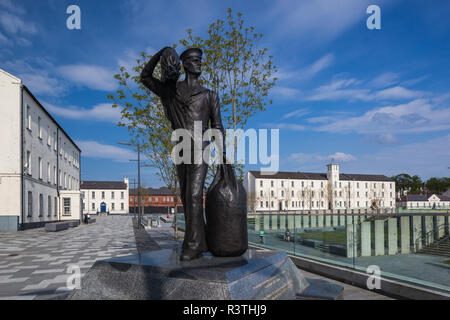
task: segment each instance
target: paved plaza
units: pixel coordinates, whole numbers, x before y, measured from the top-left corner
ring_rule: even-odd
[[[174,240],[172,224],[161,222],[161,227],[146,230],[137,230],[133,228],[133,220],[131,216],[100,216],[95,223],[57,232],[45,232],[44,228],[28,230],[15,233],[0,233],[0,299],[51,299],[65,296],[65,294],[71,291],[67,286],[67,281],[70,275],[69,267],[74,265],[80,267],[82,277],[96,261],[104,259],[154,250],[181,247],[182,239]],[[306,277],[324,279],[344,286],[344,299],[388,299],[387,297],[365,290],[309,273],[305,272]],[[184,236],[181,231],[178,236]]]
[[[70,292],[66,285],[69,275],[69,266],[74,265],[79,267],[83,276],[97,260],[137,253],[137,247],[132,225],[132,218],[128,216],[109,216],[107,217],[96,217],[97,222],[95,223],[57,232],[46,232],[44,228],[35,229],[12,233],[0,233],[0,299],[47,299],[59,294]]]

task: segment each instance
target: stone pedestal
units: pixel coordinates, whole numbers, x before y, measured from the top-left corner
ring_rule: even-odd
[[[133,300],[145,300],[150,299],[169,300],[210,300],[237,299],[241,300],[280,299],[295,299],[309,287],[309,283],[287,255],[283,252],[273,251],[261,251],[250,249],[241,257],[214,257],[206,252],[202,258],[188,262],[180,262],[178,249],[161,250],[97,261],[82,279],[81,289],[73,291],[68,298],[73,300],[86,299],[106,300],[110,299]]]

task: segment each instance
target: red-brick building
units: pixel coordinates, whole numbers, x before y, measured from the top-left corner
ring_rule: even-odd
[[[144,208],[144,213],[151,213],[159,211],[162,213],[171,212],[175,205],[175,197],[167,187],[163,187],[158,189],[152,188],[141,188],[141,201]],[[137,209],[134,208],[138,206],[138,200],[137,189],[129,189],[129,204],[130,212],[137,212]],[[176,211],[180,213],[183,212],[183,207],[182,202],[180,197],[177,204],[178,209]]]

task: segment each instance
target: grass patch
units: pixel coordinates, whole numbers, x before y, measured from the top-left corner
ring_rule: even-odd
[[[304,233],[296,234],[296,235],[306,239],[320,240],[326,242],[346,243],[346,232],[344,231],[331,231],[329,232],[318,232]]]
[[[444,261],[440,262],[446,264],[450,265],[450,260],[446,260]]]

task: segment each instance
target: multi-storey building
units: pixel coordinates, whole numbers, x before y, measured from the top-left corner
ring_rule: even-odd
[[[327,173],[287,172],[279,172],[269,175],[256,171],[250,171],[245,175],[244,183],[248,198],[248,208],[249,212],[262,211],[279,211],[314,210],[371,209],[395,209],[395,181],[383,175],[355,174],[339,174],[339,164],[332,163],[327,166]]]
[[[82,181],[81,186],[82,208],[84,214],[96,214],[102,212],[112,214],[125,214],[129,213],[129,207],[128,203],[129,195],[129,182],[128,178],[124,178],[123,182],[121,181]]]
[[[79,187],[80,177],[80,149],[63,129],[23,83],[20,79],[0,69],[0,135],[2,150],[0,154],[0,230],[17,230],[44,226],[46,222],[65,220],[81,220],[80,193]]]

